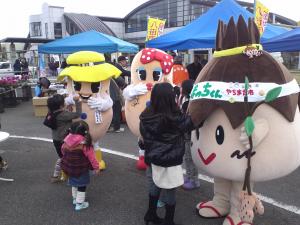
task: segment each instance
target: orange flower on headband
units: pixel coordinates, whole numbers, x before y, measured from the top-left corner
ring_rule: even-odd
[[[169,74],[172,68],[173,64],[173,57],[170,55],[163,52],[157,50],[153,48],[145,48],[142,52],[141,59],[140,57],[140,61],[142,64],[146,64],[151,62],[155,60],[160,62],[161,67],[164,74]]]

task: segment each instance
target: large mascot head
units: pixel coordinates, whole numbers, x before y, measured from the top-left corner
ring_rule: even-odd
[[[191,96],[189,111],[195,124],[198,124],[200,128],[192,134],[192,152],[194,163],[214,176],[232,180],[243,181],[247,165],[248,149],[243,143],[243,129],[248,110],[245,106],[245,76],[249,79],[248,99],[250,108],[254,111],[253,118],[255,126],[253,136],[253,143],[254,147],[251,156],[251,164],[252,168],[251,181],[259,181],[277,178],[285,175],[296,169],[300,163],[300,121],[298,105],[298,94],[299,88],[295,79],[283,65],[279,63],[268,53],[262,50],[259,40],[259,33],[253,21],[249,20],[247,25],[241,16],[235,26],[232,18],[226,27],[221,21],[218,28],[215,57],[203,68],[196,81]],[[278,98],[271,102],[261,104],[256,108],[258,102],[266,99],[266,95],[269,90],[280,86],[282,90]]]
[[[172,75],[173,57],[170,55],[160,50],[152,48],[146,48],[141,51],[137,53],[133,60],[131,67],[131,85],[134,86],[140,84],[144,84],[148,87],[148,92],[143,95],[138,95],[132,100],[126,100],[125,104],[125,108],[126,120],[129,127],[133,134],[140,137],[139,126],[139,117],[141,113],[146,107],[146,102],[150,100],[151,90],[153,86],[157,83],[163,82],[167,82],[172,83]]]
[[[90,51],[81,51],[71,54],[67,59],[68,67],[61,72],[58,78],[60,80],[66,77],[67,79],[67,86],[68,94],[71,95],[78,94],[82,103],[82,119],[88,123],[93,142],[98,141],[106,132],[112,120],[112,109],[110,108],[104,112],[100,112],[96,109],[91,108],[86,102],[92,97],[95,99],[105,99],[109,97],[109,89],[110,79],[113,77],[117,77],[120,75],[121,71],[109,63],[106,63],[103,55],[99,53]]]

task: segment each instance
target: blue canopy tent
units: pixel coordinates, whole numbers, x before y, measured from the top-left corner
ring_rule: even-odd
[[[227,24],[231,16],[235,17],[234,18],[235,22],[237,22],[239,15],[242,15],[247,22],[248,18],[253,16],[250,12],[245,9],[233,0],[223,0],[217,4],[204,14],[189,24],[179,29],[161,36],[157,38],[151,40],[146,43],[146,46],[166,50],[182,50],[202,48],[215,48],[215,38],[217,30],[218,25],[218,21],[221,20]],[[267,24],[265,31],[261,39],[262,43],[263,42],[268,39],[278,35],[287,31],[286,29],[278,27],[273,25]]]
[[[287,52],[300,51],[300,28],[297,28],[277,36],[266,41],[263,44],[264,49],[270,52]]]
[[[108,35],[93,30],[74,35],[61,39],[50,42],[46,44],[41,45],[37,48],[39,53],[57,54],[64,54],[62,53],[68,54],[79,51],[83,50],[90,51],[95,51],[101,53],[107,53],[120,52],[133,53],[138,52],[139,49],[138,46],[122,40],[112,36]]]

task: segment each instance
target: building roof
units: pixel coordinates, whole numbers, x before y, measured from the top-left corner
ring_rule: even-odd
[[[51,41],[53,41],[53,39],[36,38],[26,38],[12,37],[9,37],[5,38],[1,40],[0,39],[0,43],[10,42],[11,43],[47,43]]]
[[[131,12],[124,17],[124,20],[126,20],[139,11],[147,7],[160,1],[161,0],[149,0],[131,11]],[[275,15],[276,17],[276,21],[284,24],[296,26],[297,24],[297,22],[290,19],[281,15],[280,15],[270,12],[270,16]],[[196,4],[204,5],[210,7],[216,6],[214,5],[218,3],[222,0],[191,0],[191,3]],[[250,2],[237,1],[241,6],[245,7],[248,11],[253,12],[253,10],[254,4]]]
[[[81,32],[92,30],[93,30],[116,37],[116,35],[101,19],[96,16],[86,15],[88,14],[69,13],[64,13],[64,16],[68,19],[75,23],[78,28],[79,28]]]

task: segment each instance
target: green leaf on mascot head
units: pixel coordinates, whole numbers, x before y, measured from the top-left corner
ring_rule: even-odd
[[[275,88],[274,88],[268,91],[267,96],[266,94],[265,102],[270,102],[274,100],[280,95],[282,88],[283,87],[277,87]]]
[[[249,88],[249,81],[247,75],[245,78],[245,86],[246,94]]]
[[[245,121],[244,123],[245,129],[247,136],[251,136],[253,132],[255,127],[253,119],[251,116],[248,116]]]

